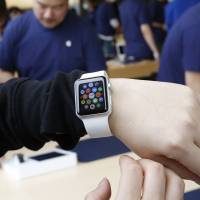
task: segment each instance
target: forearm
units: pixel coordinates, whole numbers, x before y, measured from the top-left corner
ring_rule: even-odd
[[[154,37],[152,32],[150,26],[146,24],[142,25],[141,26],[141,30],[144,38],[149,47],[153,53],[154,54],[156,55],[157,53],[159,56],[159,52],[155,43]]]
[[[200,117],[199,97],[191,89],[185,86],[176,84],[137,80],[131,79],[111,79],[112,89],[112,94],[113,110],[111,116],[110,114],[109,122],[112,133],[133,151],[139,155],[140,157],[152,159],[160,162],[180,175],[185,178],[193,180],[199,183],[200,170],[199,163],[200,160],[198,147],[200,143],[198,135],[199,135],[200,126],[198,122]],[[183,160],[183,155],[186,155]]]
[[[3,155],[6,151],[20,148],[24,146],[35,150],[41,148],[47,141],[54,140],[59,142],[62,147],[69,149],[76,145],[80,137],[85,134],[85,130],[81,121],[76,117],[74,109],[74,96],[73,83],[80,76],[80,72],[76,72],[70,75],[60,74],[52,81],[46,82],[33,81],[26,79],[20,79],[18,80],[14,79],[0,86],[0,111],[1,109],[0,118],[0,155]]]

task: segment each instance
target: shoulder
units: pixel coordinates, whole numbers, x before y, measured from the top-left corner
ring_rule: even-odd
[[[200,10],[200,4],[198,4],[198,5],[191,8],[183,14],[180,18],[181,19],[178,19],[176,24],[180,26],[182,30],[182,31],[186,31],[192,29],[197,29],[199,27],[200,23],[200,14],[199,16]]]
[[[6,31],[16,31],[17,33],[26,30],[30,24],[30,21],[33,15],[31,11],[29,11],[27,12],[13,20],[14,21],[10,21],[6,29]]]
[[[169,45],[169,44],[173,46],[177,45],[177,43],[182,44],[184,38],[191,38],[191,36],[195,37],[199,37],[200,33],[200,25],[199,27],[200,22],[200,18],[199,14],[200,10],[200,5],[198,9],[196,9],[192,8],[191,10],[186,12],[183,16],[178,19],[176,23],[172,28],[169,33],[165,43]],[[184,41],[186,41],[185,39]]]
[[[33,18],[34,16],[32,11],[28,11],[26,12],[12,21],[11,23],[14,25],[22,25],[20,26],[28,25]]]

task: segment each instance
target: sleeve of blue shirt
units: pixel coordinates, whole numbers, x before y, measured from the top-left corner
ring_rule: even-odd
[[[86,60],[87,71],[90,72],[102,70],[106,70],[105,58],[104,58],[99,41],[98,40],[97,35],[93,26],[88,21],[86,25],[87,28],[84,29],[83,36],[83,42],[84,52]]]
[[[110,6],[108,16],[109,14],[109,18],[110,20],[113,19],[117,19],[117,14],[114,6]]]
[[[150,18],[147,5],[143,4],[142,3],[139,11],[139,21],[140,25],[145,24],[150,24],[150,20],[151,22]]]
[[[182,59],[184,69],[190,71],[200,72],[200,42],[199,38],[200,32],[200,28],[197,26],[193,27],[190,27],[186,30],[184,31],[183,36],[183,48],[182,46],[183,52],[183,61]]]
[[[4,33],[3,39],[0,45],[0,68],[6,71],[14,71],[16,70],[15,66],[16,68],[15,56],[16,58],[16,49],[18,38],[17,36],[18,32],[17,28],[16,23],[10,22],[10,23],[6,29]]]
[[[170,3],[169,2],[165,8],[165,23],[167,27],[167,28],[169,31],[172,27],[174,23],[175,19],[174,6],[173,2]]]

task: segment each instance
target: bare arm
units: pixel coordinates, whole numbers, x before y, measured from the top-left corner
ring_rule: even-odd
[[[131,149],[141,157],[155,160],[161,162],[167,167],[172,169],[185,178],[195,180],[200,183],[200,130],[200,125],[199,121],[200,117],[200,100],[198,95],[194,93],[191,89],[185,86],[176,84],[154,82],[129,79],[111,79],[112,83],[113,111],[110,117],[110,126],[113,133]]]
[[[200,93],[200,73],[196,72],[186,71],[185,74],[186,85],[188,86],[196,92]]]
[[[148,158],[162,163],[167,167],[172,169],[182,176],[200,183],[200,125],[199,121],[200,117],[200,97],[188,87],[182,85],[129,79],[111,79],[112,89],[113,111],[109,118],[109,122],[112,133],[131,149],[140,156],[144,158]],[[0,150],[1,156],[7,151],[13,149],[17,149],[25,146],[31,149],[39,149],[46,142],[50,140],[55,140],[64,148],[69,149],[74,147],[78,142],[79,138],[85,134],[85,130],[83,124],[76,116],[74,110],[74,81],[81,76],[79,71],[75,71],[70,74],[59,73],[54,80],[41,82],[25,79],[14,79],[0,86],[0,142],[1,140]],[[7,144],[5,148],[3,144]]]
[[[142,24],[141,27],[141,31],[146,42],[153,53],[155,59],[158,59],[159,57],[159,52],[157,46],[156,46],[152,31],[151,30],[150,26],[147,24]]]

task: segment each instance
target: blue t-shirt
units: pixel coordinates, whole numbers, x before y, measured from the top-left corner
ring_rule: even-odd
[[[115,33],[115,29],[110,25],[110,21],[113,19],[117,19],[117,11],[114,3],[112,3],[102,2],[97,8],[95,15],[95,22],[97,33],[100,34],[107,36],[113,36]]]
[[[125,52],[127,56],[132,56],[136,58],[142,59],[147,58],[152,58],[152,53],[150,49],[146,43],[144,39],[141,31],[140,28],[142,24],[150,24],[150,20],[148,14],[147,6],[140,0],[122,0],[119,6],[119,11],[122,28],[123,32],[126,42]]]
[[[174,1],[170,3],[166,6],[165,15],[165,22],[167,26],[168,30],[170,30],[178,18],[188,9],[200,2],[200,0],[174,0]]]
[[[192,8],[181,17],[174,26],[170,32],[165,42],[161,56],[160,65],[160,69],[158,75],[158,80],[161,81],[177,83],[181,84],[185,84],[185,71],[200,72],[200,38],[199,40],[200,32],[200,3],[198,5]]]
[[[64,20],[60,25],[53,29],[44,28],[40,22],[36,18],[32,11],[30,11],[10,23],[5,32],[3,40],[0,46],[0,68],[7,71],[18,71],[21,77],[29,77],[32,79],[43,80],[52,79],[57,71],[69,72],[75,69],[84,70],[90,72],[105,69],[105,61],[94,29],[89,22],[71,13],[67,14]]]

